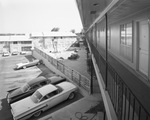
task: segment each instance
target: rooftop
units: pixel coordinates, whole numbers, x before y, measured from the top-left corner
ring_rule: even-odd
[[[18,36],[0,36],[0,41],[31,41],[33,40],[29,38],[29,36],[20,35]]]
[[[32,33],[30,34],[32,39],[32,37],[76,37],[76,34],[69,32],[40,32],[38,33],[37,31],[36,33]]]

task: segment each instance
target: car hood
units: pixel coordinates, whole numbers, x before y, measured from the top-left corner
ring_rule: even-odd
[[[32,98],[28,97],[12,104],[11,105],[13,116],[17,116],[23,114],[21,113],[25,113],[35,106],[35,103],[30,99]]]
[[[31,63],[27,61],[27,62],[15,64],[18,66],[20,66],[25,65]]]
[[[8,98],[10,98],[14,97],[23,93],[21,89],[22,88],[19,88],[9,93]]]

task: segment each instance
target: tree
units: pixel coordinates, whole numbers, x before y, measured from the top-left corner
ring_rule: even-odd
[[[54,27],[51,31],[52,32],[58,32],[59,30],[59,28],[58,27]]]
[[[73,29],[70,31],[73,33],[75,33],[75,30]]]

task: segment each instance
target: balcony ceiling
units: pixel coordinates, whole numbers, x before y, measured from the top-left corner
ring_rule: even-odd
[[[111,1],[112,0],[77,0],[78,6],[79,7],[80,7],[79,11],[80,11],[81,18],[83,23],[83,26],[86,28],[88,28],[94,19],[98,16],[99,16],[99,15],[104,9]]]
[[[119,2],[108,12],[109,20],[110,23],[114,22],[120,19],[122,19],[130,15],[132,15],[136,13],[146,9],[149,8],[150,8],[150,0],[124,0],[126,1]],[[120,4],[119,6],[117,5]]]
[[[112,0],[76,0],[78,5],[79,10],[81,17],[84,28],[86,29],[91,25],[95,18],[97,18],[106,7],[110,4]],[[119,0],[117,4],[108,12],[109,17],[109,21],[110,23],[118,20],[119,19],[123,18],[131,14],[133,14],[146,8],[150,7],[150,0]]]

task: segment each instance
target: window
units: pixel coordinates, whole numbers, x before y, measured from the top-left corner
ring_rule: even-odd
[[[131,46],[132,44],[132,23],[128,24],[127,23],[126,32],[126,45]]]
[[[47,95],[46,97],[45,95],[41,100],[41,102],[48,99]]]
[[[43,86],[47,84],[47,83],[48,82],[44,81],[39,84],[42,86]]]
[[[31,46],[28,46],[20,48],[23,50],[21,51],[31,51],[32,46],[31,48]]]
[[[31,90],[39,88],[39,86],[37,85],[33,85],[31,88]]]
[[[120,52],[123,57],[130,61],[132,61],[132,41],[133,43],[132,34],[133,34],[132,31],[132,22],[130,23],[120,25],[120,39],[121,37],[120,41],[121,47],[120,48]]]
[[[49,98],[54,96],[59,93],[58,92],[57,90],[55,91],[54,91],[48,94],[48,96]]]
[[[110,28],[109,26],[107,33],[107,37],[108,43],[107,43],[109,50],[111,47],[111,35]]]
[[[15,41],[14,40],[13,44],[17,44],[19,42]]]
[[[124,45],[131,46],[132,44],[132,23],[128,23],[130,24],[125,24],[120,26],[121,34],[121,44]]]
[[[27,83],[23,85],[21,89],[22,89],[23,92],[27,92],[30,88],[30,87]]]
[[[33,42],[29,41],[21,41],[21,44],[31,44]]]

